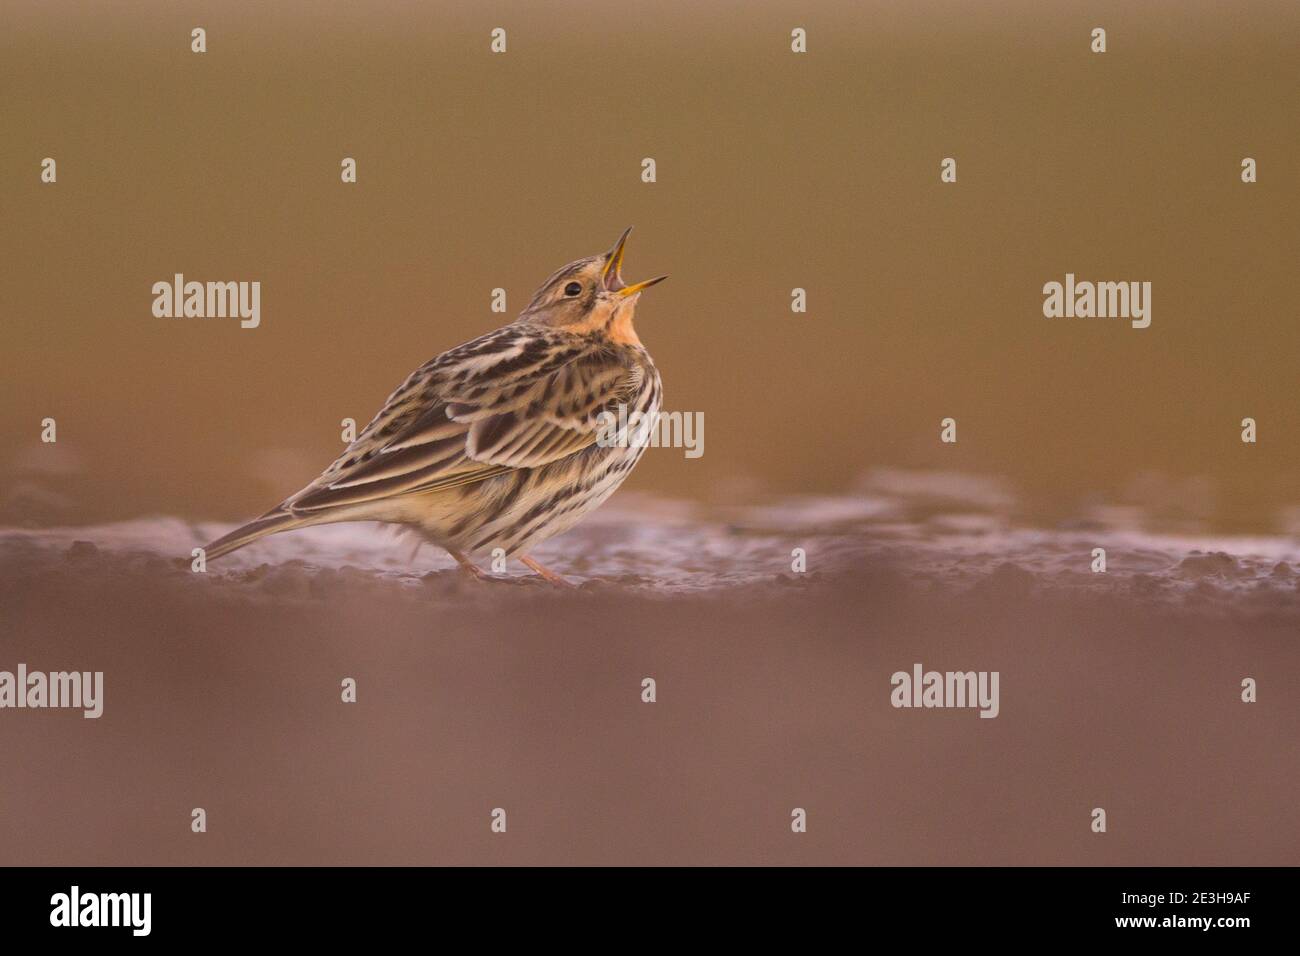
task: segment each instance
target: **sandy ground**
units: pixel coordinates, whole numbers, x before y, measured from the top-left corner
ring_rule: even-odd
[[[1046,531],[1011,526],[992,502],[955,511],[877,493],[833,499],[788,499],[749,509],[716,509],[630,497],[547,547],[542,555],[582,586],[564,593],[521,576],[486,584],[463,579],[446,560],[364,525],[317,529],[272,540],[194,575],[177,558],[222,528],[162,519],[91,528],[4,532],[0,537],[0,668],[104,670],[104,717],[33,710],[0,712],[0,864],[614,863],[1300,864],[1300,817],[1294,812],[1300,720],[1299,549],[1291,539],[1188,539],[1096,527]],[[998,670],[1001,714],[892,708],[890,675],[918,662],[930,670]],[[1098,542],[1110,548],[1107,574],[1087,570]],[[808,573],[790,572],[791,548],[808,549]],[[1259,681],[1259,703],[1239,701],[1243,677]],[[190,832],[191,808],[207,810],[208,833]],[[1090,832],[1092,808],[1107,809],[1108,833]],[[358,681],[358,703],[339,700],[344,677]],[[808,811],[807,833],[790,832],[794,807]],[[507,833],[490,832],[490,813],[505,808]],[[642,678],[656,679],[657,702],[641,702]]]

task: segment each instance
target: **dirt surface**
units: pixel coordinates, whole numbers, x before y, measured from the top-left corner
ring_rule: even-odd
[[[0,864],[616,863],[1293,864],[1300,862],[1300,820],[1294,812],[1300,708],[1296,546],[1285,538],[1223,540],[1094,529],[1019,529],[990,502],[943,510],[931,499],[862,495],[720,509],[631,497],[538,553],[581,587],[563,592],[521,574],[487,584],[466,579],[441,557],[364,524],[312,530],[271,540],[193,574],[188,550],[223,528],[157,518],[106,527],[7,532],[0,536],[0,669],[104,671],[104,716],[93,721],[71,711],[0,711]],[[999,671],[1000,715],[987,720],[971,709],[894,709],[890,676],[919,662],[927,669]],[[1259,703],[1240,702],[1244,677],[1259,681]],[[1088,570],[1097,545],[1109,548],[1106,574]],[[1090,832],[1092,808],[1107,809],[1108,833]],[[192,808],[207,810],[208,832],[190,832]],[[793,548],[807,549],[808,572],[791,572]],[[792,809],[807,810],[807,833],[791,833]],[[506,809],[507,833],[490,832],[493,809]],[[341,681],[357,680],[357,703],[341,702]],[[656,702],[641,701],[643,678],[656,680]]]

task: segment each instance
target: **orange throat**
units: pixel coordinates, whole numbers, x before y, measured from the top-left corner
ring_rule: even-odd
[[[606,331],[607,337],[613,342],[620,345],[636,346],[640,347],[642,344],[634,328],[631,310],[625,310],[611,321]]]

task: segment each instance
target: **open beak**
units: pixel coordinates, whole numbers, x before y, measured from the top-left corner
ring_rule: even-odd
[[[665,275],[628,286],[619,290],[618,294],[623,297],[631,296],[668,278],[669,276]]]
[[[626,242],[633,228],[629,227],[621,236],[615,245],[607,255],[607,260],[602,279],[605,290],[627,298],[667,278],[667,276],[662,276],[631,285],[626,284],[621,275],[621,267]]]

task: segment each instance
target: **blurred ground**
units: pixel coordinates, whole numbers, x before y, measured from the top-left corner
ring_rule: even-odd
[[[1029,863],[1294,864],[1300,861],[1300,820],[1294,812],[1300,703],[1296,584],[1300,549],[1283,539],[1182,539],[1130,530],[1017,528],[1004,498],[947,476],[915,477],[891,496],[888,473],[854,495],[709,511],[693,504],[627,499],[545,547],[543,556],[583,586],[565,593],[521,577],[497,584],[467,581],[426,548],[411,565],[409,544],[362,524],[281,536],[194,575],[175,560],[220,529],[166,520],[0,535],[0,668],[104,670],[105,714],[98,722],[52,710],[0,712],[0,863]],[[969,710],[893,710],[889,675],[916,662],[937,670],[999,670],[1002,714],[990,721]],[[1090,574],[1091,547],[1109,547],[1109,572]],[[207,809],[209,833],[189,833],[190,808]],[[790,573],[791,548],[807,548],[809,573]],[[1259,680],[1259,703],[1240,703],[1240,680]],[[1105,806],[1110,832],[1091,834],[1089,812]],[[808,833],[790,833],[791,808],[808,810]],[[508,833],[489,833],[492,808],[507,809]],[[342,678],[358,680],[358,703],[339,702]],[[640,702],[641,680],[657,680],[657,703]]]

